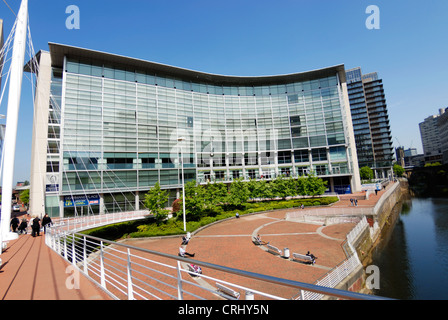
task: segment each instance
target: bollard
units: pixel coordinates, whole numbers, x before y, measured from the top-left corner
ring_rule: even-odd
[[[289,248],[284,248],[284,253],[283,257],[286,259],[289,259],[290,257],[290,252]]]
[[[254,293],[250,292],[251,291],[246,291],[245,296],[245,300],[254,300]]]

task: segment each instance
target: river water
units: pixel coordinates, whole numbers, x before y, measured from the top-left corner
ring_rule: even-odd
[[[410,198],[403,201],[403,206],[390,222],[390,227],[385,229],[382,235],[382,243],[376,247],[372,255],[372,264],[378,267],[380,278],[380,288],[373,291],[376,295],[398,299],[417,300],[435,300],[448,299],[448,199],[434,198]]]

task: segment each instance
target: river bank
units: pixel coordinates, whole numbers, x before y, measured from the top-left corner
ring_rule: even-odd
[[[402,202],[401,210],[396,214],[391,215],[389,228],[384,230],[380,244],[372,251],[372,264],[376,265],[381,272],[380,287],[374,290],[374,294],[398,299],[415,300],[443,300],[448,299],[448,246],[448,198],[423,198],[409,195]]]

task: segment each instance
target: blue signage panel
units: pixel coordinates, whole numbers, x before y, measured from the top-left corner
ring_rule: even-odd
[[[74,195],[72,196],[64,196],[64,207],[86,206],[93,205],[99,205],[100,201],[100,196],[98,195]]]
[[[343,185],[339,186],[334,186],[334,191],[339,194],[350,194],[351,192],[351,186],[349,185]]]

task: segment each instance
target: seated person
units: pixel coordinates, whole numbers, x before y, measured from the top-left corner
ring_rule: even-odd
[[[306,255],[306,256],[310,256],[312,260],[312,264],[315,264],[315,260],[318,258],[316,257],[312,254],[311,254],[309,250]]]
[[[184,248],[180,247],[179,250],[179,256],[183,257],[187,256],[194,257],[195,255],[195,253],[191,254],[187,252],[186,252]]]
[[[202,270],[201,267],[193,264],[190,265],[196,274],[202,274]]]
[[[269,244],[269,242],[265,243],[267,242],[262,241],[260,235],[258,234],[256,238],[255,239],[255,240],[257,244],[261,244],[264,245]]]

